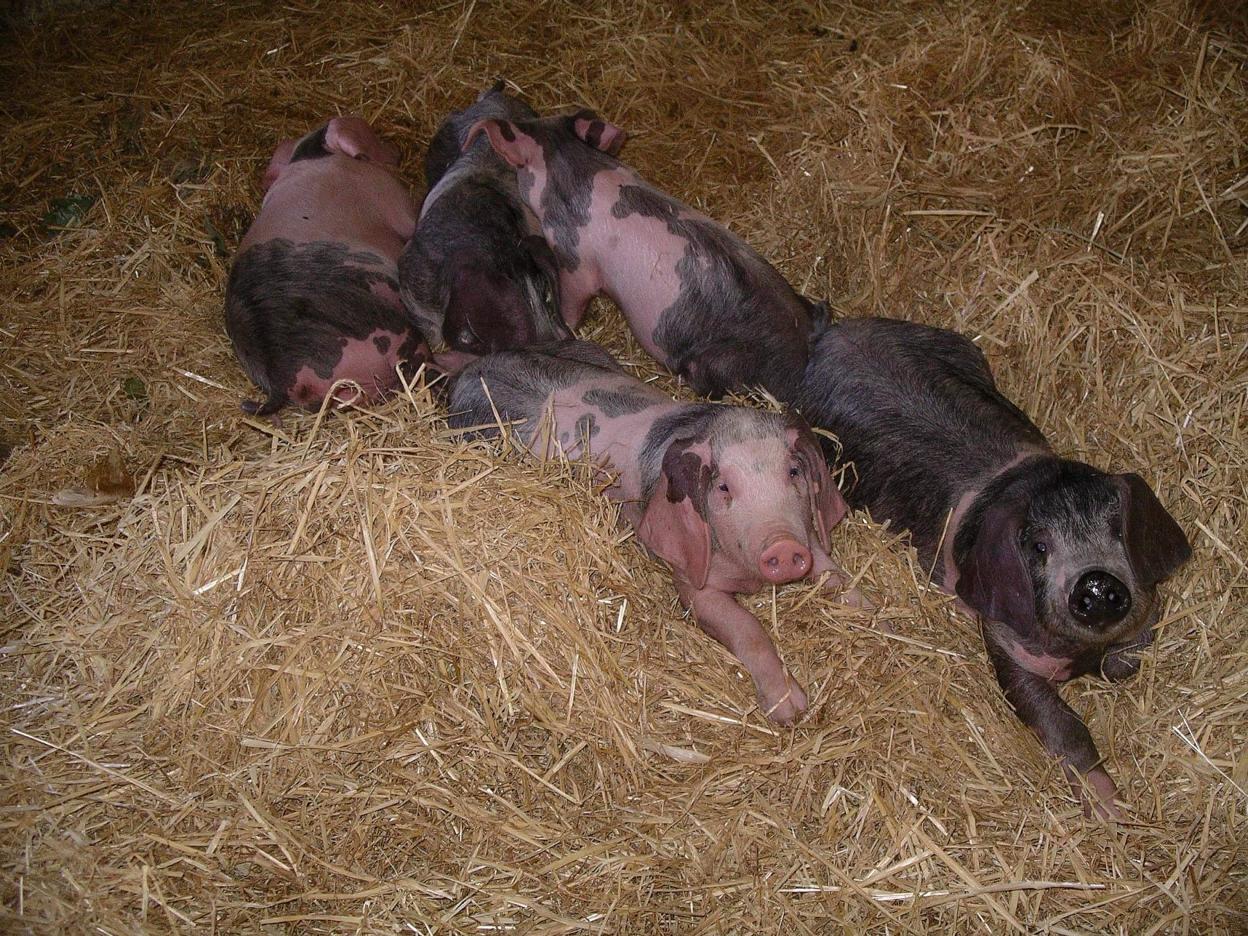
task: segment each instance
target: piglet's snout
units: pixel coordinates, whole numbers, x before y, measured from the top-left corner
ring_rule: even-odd
[[[1070,595],[1069,606],[1072,615],[1082,623],[1092,626],[1104,626],[1116,623],[1125,617],[1131,606],[1131,595],[1127,586],[1114,576],[1104,570],[1091,570],[1080,577]]]
[[[762,552],[759,561],[759,569],[765,579],[775,584],[782,584],[798,580],[804,577],[811,571],[812,559],[809,549],[790,537],[783,536],[771,542]]]

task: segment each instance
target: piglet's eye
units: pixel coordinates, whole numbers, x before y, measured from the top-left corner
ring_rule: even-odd
[[[726,483],[720,483],[718,486],[718,490],[724,493],[729,493],[729,488]]]
[[[794,465],[790,467],[789,472],[789,478],[796,478],[800,476],[801,470],[799,466]]]
[[[1033,550],[1038,554],[1043,555],[1048,552],[1048,547],[1046,543],[1042,541],[1035,541],[1033,544]]]

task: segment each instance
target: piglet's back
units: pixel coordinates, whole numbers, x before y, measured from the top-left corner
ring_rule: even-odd
[[[847,319],[830,326],[813,345],[799,396],[799,409],[811,424],[834,432],[841,446],[840,459],[855,464],[846,496],[851,505],[868,508],[877,520],[908,528],[921,556],[929,560],[941,535],[945,517],[964,491],[1017,457],[1023,449],[1048,450],[1042,435],[1028,417],[999,393],[982,352],[971,341],[956,333],[909,322],[878,318]],[[836,446],[823,442],[830,458],[838,454]]]

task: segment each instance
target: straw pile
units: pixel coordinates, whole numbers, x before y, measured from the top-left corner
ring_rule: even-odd
[[[1244,641],[1248,238],[1248,23],[1227,4],[1068,2],[849,5],[732,3],[698,10],[655,2],[406,4],[27,3],[11,15],[0,65],[0,294],[0,559],[3,927],[19,931],[802,933],[876,932],[1244,932],[1248,924],[1248,662]],[[956,327],[978,337],[1008,390],[1068,454],[1146,477],[1192,537],[1196,558],[1172,583],[1157,645],[1132,683],[1070,686],[1129,802],[1130,821],[1114,827],[1083,818],[1055,766],[1004,707],[970,621],[954,612],[891,532],[856,515],[837,531],[836,552],[880,606],[874,614],[838,607],[801,584],[751,599],[811,696],[811,715],[793,731],[768,726],[739,665],[682,617],[663,569],[635,545],[579,467],[526,463],[504,447],[456,440],[423,385],[371,411],[289,416],[280,431],[242,417],[236,402],[251,392],[221,331],[227,261],[258,204],[258,178],[274,145],[337,112],[360,112],[406,148],[409,180],[439,119],[501,74],[543,111],[589,104],[633,132],[627,158],[656,181],[734,227],[810,295],[826,296],[838,314],[891,314]],[[645,375],[658,374],[604,303],[586,329]]]

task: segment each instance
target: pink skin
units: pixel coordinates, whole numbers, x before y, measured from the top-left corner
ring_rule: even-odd
[[[652,341],[662,313],[676,301],[682,286],[676,267],[688,247],[685,239],[669,232],[666,220],[634,214],[622,219],[611,216],[622,186],[649,186],[632,170],[623,165],[594,174],[589,214],[592,222],[578,230],[578,266],[573,272],[563,271],[560,278],[561,308],[564,319],[573,329],[579,324],[592,297],[604,293],[621,309],[642,346],[649,354],[670,367],[672,360]],[[469,143],[477,132],[486,132],[496,150],[513,165],[533,178],[525,193],[525,200],[548,235],[542,200],[549,179],[542,148],[531,138],[511,125],[514,140],[506,140],[497,121],[484,121],[470,132]],[[704,215],[682,206],[679,217],[706,220]],[[607,125],[619,138],[612,136],[602,147],[622,144],[622,131]]]
[[[570,326],[575,327],[583,317],[591,299],[598,294],[605,294],[620,307],[646,352],[662,362],[668,357],[651,339],[662,313],[677,300],[682,286],[676,268],[688,245],[684,239],[668,232],[666,220],[633,214],[623,219],[611,218],[611,209],[619,199],[621,186],[643,184],[634,172],[622,166],[613,170],[601,172],[594,177],[590,208],[591,223],[580,230],[579,263],[577,270],[561,275],[562,311]],[[682,216],[697,216],[695,212],[685,211]]]
[[[331,122],[325,139],[330,156],[289,162],[297,141],[285,141],[278,147],[265,175],[267,190],[259,215],[239,246],[240,253],[253,244],[281,237],[299,243],[328,241],[347,245],[353,251],[371,251],[394,265],[389,273],[397,279],[397,258],[415,230],[416,214],[405,186],[396,176],[397,154],[393,147],[378,138],[360,118],[337,118]]]
[[[639,412],[610,418],[581,399],[592,388],[638,391],[638,383],[625,375],[589,380],[556,393],[549,404],[554,424],[533,434],[526,443],[538,456],[551,457],[556,440],[569,459],[584,457],[577,422],[591,414],[597,431],[590,440],[590,457],[614,482],[607,492],[612,499],[623,502],[622,513],[637,529],[637,537],[671,565],[681,604],[691,609],[703,630],[730,649],[754,678],[760,709],[773,721],[790,724],[806,710],[807,695],[784,667],[773,642],[757,618],[737,604],[732,595],[827,573],[824,589],[838,592],[847,579],[826,552],[827,530],[841,518],[846,508],[829,477],[821,455],[814,456],[821,474],[815,482],[830,494],[816,511],[807,479],[791,480],[797,432],[790,429],[786,446],[773,437],[725,445],[716,458],[718,472],[707,495],[706,522],[693,521],[695,544],[673,529],[671,517],[659,517],[654,505],[667,505],[665,479],[642,513],[641,445],[656,419],[682,406],[656,391],[642,390],[653,396],[653,404]]]
[[[334,390],[334,399],[339,403],[357,402],[362,391],[364,398],[377,401],[393,388],[399,359],[397,351],[405,337],[377,329],[365,340],[345,339],[341,358],[330,377],[323,378],[307,365],[301,368],[289,393],[292,402],[308,408],[317,408],[336,382],[348,379],[358,385],[359,391],[350,386],[340,386]],[[388,350],[382,354],[374,343],[377,338],[389,338]]]
[[[239,246],[240,254],[252,245],[280,238],[296,243],[329,242],[345,245],[351,252],[367,253],[384,261],[381,272],[398,282],[398,255],[415,230],[416,214],[405,185],[397,178],[398,150],[380,137],[359,117],[339,117],[329,121],[324,142],[331,155],[290,162],[298,141],[286,140],[277,147],[264,176],[266,193],[258,216]],[[307,365],[301,369],[288,393],[292,401],[307,408],[317,408],[334,382],[345,379],[358,383],[367,398],[378,398],[398,386],[396,351],[408,337],[378,330],[365,340],[345,339],[342,357],[329,378],[321,377]],[[397,292],[386,284],[374,283],[372,293],[396,309],[403,308]],[[339,401],[354,399],[356,392],[344,387],[334,393]],[[382,352],[372,340],[379,337],[389,337],[388,349]]]

